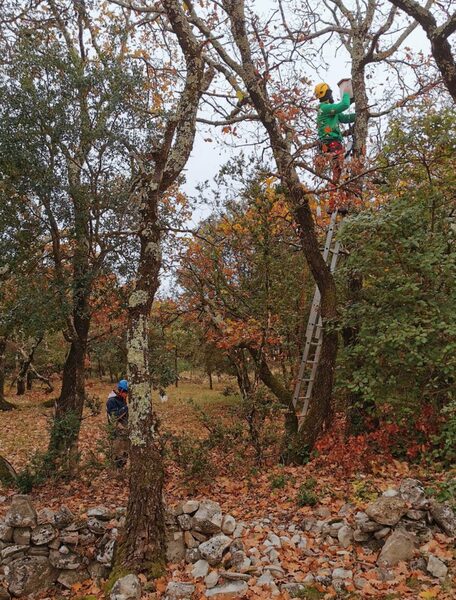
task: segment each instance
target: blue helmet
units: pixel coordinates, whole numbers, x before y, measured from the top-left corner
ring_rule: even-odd
[[[122,391],[128,392],[128,381],[124,379],[122,380],[120,380],[118,384],[118,389]]]

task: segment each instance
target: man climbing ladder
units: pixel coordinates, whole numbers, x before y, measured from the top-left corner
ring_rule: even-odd
[[[340,123],[354,123],[356,114],[343,114],[354,101],[350,79],[343,79],[338,83],[343,99],[338,103],[334,103],[332,91],[327,83],[319,83],[314,89],[315,97],[320,100],[317,122],[320,155],[330,157],[332,164],[332,187],[336,187],[341,178],[345,155],[345,149],[342,141],[343,137],[340,128]],[[338,203],[337,194],[331,193],[328,212],[332,213],[337,208],[340,214],[347,213],[348,206],[345,199]]]

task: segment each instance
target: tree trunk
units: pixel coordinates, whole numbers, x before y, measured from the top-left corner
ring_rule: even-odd
[[[306,441],[307,432],[298,429],[299,422],[293,404],[293,395],[272,372],[269,367],[263,353],[254,348],[249,348],[250,353],[255,361],[260,379],[286,409],[284,420],[284,434],[281,445],[280,459],[283,464],[303,464],[307,462],[309,457]]]
[[[55,415],[50,437],[49,450],[64,469],[73,470],[78,460],[78,440],[85,398],[85,362],[91,317],[90,299],[95,272],[91,269],[90,258],[91,239],[89,229],[90,218],[91,218],[87,193],[81,181],[81,166],[86,158],[86,148],[81,147],[76,160],[67,159],[69,190],[74,212],[74,245],[72,283],[72,320],[68,327],[71,340],[70,348],[64,365],[61,392],[56,404]],[[85,101],[81,99],[83,106]]]
[[[149,351],[149,316],[158,283],[158,276],[161,263],[160,244],[160,231],[157,223],[158,198],[158,184],[143,182],[140,194],[142,217],[140,232],[140,256],[136,286],[129,299],[127,349],[128,375],[130,386],[129,423],[130,451],[130,491],[127,510],[125,535],[116,552],[116,563],[134,571],[145,570],[151,578],[162,574],[165,563],[165,527],[163,497],[164,471],[162,450],[158,430],[159,421],[152,407],[152,390],[148,359]]]
[[[209,387],[210,390],[213,390],[213,382],[212,373],[210,369],[208,369],[207,374],[208,375]]]
[[[85,360],[90,319],[87,316],[83,318],[76,314],[75,319],[75,328],[80,334],[72,341],[64,364],[61,390],[60,395],[56,402],[56,407],[49,445],[50,452],[55,456],[63,470],[73,470],[78,461],[78,440],[85,398]]]
[[[362,60],[364,54],[363,40],[354,40],[353,49],[353,56],[358,57],[352,61],[352,82],[355,101],[356,115],[354,126],[354,155],[362,164],[366,155],[366,148],[368,132],[369,113],[368,106],[368,100],[365,82],[365,67]]]
[[[328,329],[329,323],[336,318],[337,299],[335,281],[322,256],[308,197],[301,182],[294,166],[294,159],[290,151],[286,137],[283,133],[268,100],[265,84],[256,67],[251,52],[249,39],[246,29],[244,2],[231,2],[224,0],[223,5],[230,18],[232,32],[242,60],[244,82],[260,119],[268,134],[272,150],[282,184],[286,190],[290,207],[299,226],[299,232],[302,249],[313,277],[321,293],[321,316],[323,323],[323,330],[320,365],[317,370],[309,412],[305,418],[302,429],[307,450],[312,449],[325,421],[331,417],[331,399],[338,340],[337,333]]]
[[[26,387],[28,391],[32,390],[33,384],[33,374],[30,369],[27,372],[26,383]]]
[[[41,342],[44,337],[41,336],[34,342],[28,352],[28,353],[21,349],[20,352],[21,356],[20,367],[16,382],[17,388],[16,395],[24,395],[26,390],[26,385],[28,378],[29,368],[33,360],[34,354],[36,349]]]
[[[365,66],[361,58],[364,54],[364,36],[358,35],[353,44],[353,55],[355,59],[352,63],[352,76],[354,96],[356,101],[356,118],[354,127],[355,137],[354,151],[355,167],[361,172],[365,166],[366,151],[369,119],[368,100],[365,81]],[[346,435],[355,435],[364,432],[364,415],[362,394],[348,390],[346,402],[347,425],[346,426]],[[348,274],[347,288],[348,303],[356,303],[359,299],[363,285],[362,276],[351,271]],[[360,326],[356,321],[352,326],[344,328],[342,332],[342,338],[345,347],[356,346]],[[352,365],[354,370],[357,365]]]
[[[12,410],[16,408],[16,406],[5,399],[4,389],[5,385],[5,368],[6,346],[6,337],[0,337],[0,411],[8,411]]]

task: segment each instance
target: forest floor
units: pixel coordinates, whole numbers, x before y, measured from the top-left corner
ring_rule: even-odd
[[[384,491],[399,484],[406,477],[418,478],[434,494],[445,494],[455,473],[434,470],[428,466],[410,464],[402,460],[382,461],[348,472],[334,463],[314,459],[303,467],[283,467],[277,463],[278,430],[277,423],[268,423],[262,464],[255,463],[253,450],[235,441],[239,415],[235,396],[226,394],[227,388],[235,386],[229,381],[214,381],[214,390],[208,390],[207,381],[182,381],[178,388],[170,387],[167,391],[168,401],[156,405],[163,431],[203,440],[215,425],[222,423],[226,429],[218,430],[220,446],[210,449],[210,465],[200,453],[188,451],[189,438],[179,461],[168,461],[166,491],[167,501],[172,504],[187,498],[207,498],[219,502],[224,511],[247,523],[264,517],[275,523],[299,525],[303,519],[314,516],[323,509],[330,516],[336,517],[341,507],[348,501],[359,511]],[[101,411],[94,415],[86,411],[80,436],[81,468],[77,476],[69,481],[50,481],[30,492],[36,508],[49,507],[55,509],[64,504],[77,514],[85,514],[89,508],[100,505],[110,508],[126,506],[128,494],[127,472],[115,470],[109,463],[105,408],[105,400],[112,387],[108,382],[88,381],[88,393],[101,400]],[[419,598],[456,598],[456,586],[452,587],[450,575],[456,573],[456,554],[450,538],[439,534],[432,542],[432,552],[443,559],[449,568],[449,576],[443,582],[402,562],[393,569],[392,579],[380,581],[374,565],[378,555],[365,553],[359,544],[339,552],[324,545],[313,548],[319,570],[336,565],[355,570],[361,562],[364,566],[365,589],[348,588],[338,595],[333,588],[315,585],[304,598]],[[44,406],[50,397],[37,388],[20,398],[12,395],[6,398],[17,404],[18,410],[1,414],[0,453],[19,471],[29,464],[37,452],[44,452],[47,446],[52,408]],[[282,566],[290,573],[305,575],[312,565],[296,548],[283,549]],[[53,598],[103,597],[102,589],[88,581],[86,586],[73,591],[60,590]],[[315,492],[318,502],[316,506],[299,506],[297,500],[301,486],[310,480],[316,480]],[[0,518],[7,509],[10,496],[17,492],[0,488]],[[182,579],[190,580],[188,567],[172,565],[167,578],[181,574]],[[244,598],[269,598],[270,594],[255,587]],[[149,598],[163,598],[159,591],[143,596]],[[198,414],[200,410],[207,416],[206,427]],[[277,598],[290,598],[285,593]]]

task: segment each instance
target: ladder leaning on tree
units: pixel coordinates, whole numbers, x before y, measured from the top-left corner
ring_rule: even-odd
[[[320,313],[320,304],[321,296],[317,285],[316,286],[311,307],[306,333],[305,344],[293,397],[293,406],[298,416],[300,429],[309,409],[309,405],[321,352],[322,342],[322,329],[323,325]],[[323,257],[326,263],[329,264],[331,273],[335,271],[340,252],[340,242],[336,237],[339,221],[337,208],[331,215],[323,252]]]

